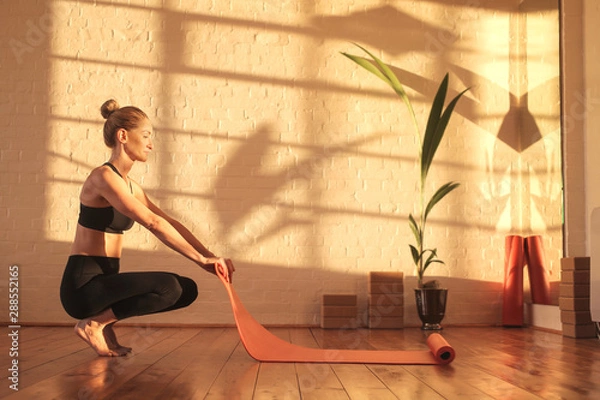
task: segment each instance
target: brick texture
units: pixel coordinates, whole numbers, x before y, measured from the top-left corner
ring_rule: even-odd
[[[470,86],[451,121],[431,173],[432,188],[454,179],[462,184],[431,213],[427,239],[445,262],[427,271],[451,290],[444,323],[497,324],[500,320],[505,234],[542,234],[551,278],[559,281],[559,262],[562,250],[561,211],[562,201],[557,10],[519,10],[514,0],[381,3],[374,0],[336,2],[115,0],[111,2],[5,1],[0,24],[2,91],[0,98],[0,265],[20,264],[21,302],[20,318],[23,323],[72,323],[58,302],[58,288],[76,226],[79,187],[91,169],[110,157],[102,141],[99,107],[108,97],[143,108],[151,118],[155,132],[155,150],[146,165],[136,165],[131,175],[159,205],[183,222],[217,253],[232,257],[237,264],[236,288],[250,312],[263,324],[318,325],[323,293],[356,293],[358,317],[368,315],[367,277],[370,270],[404,273],[404,326],[419,326],[412,290],[416,283],[408,244],[413,239],[406,219],[416,206],[418,140],[404,106],[383,83],[340,55],[340,51],[359,52],[350,42],[359,42],[399,69],[422,129],[438,83],[449,70],[451,94]],[[122,267],[124,271],[167,270],[193,277],[200,287],[199,300],[187,309],[130,321],[187,324],[232,324],[233,320],[224,290],[218,281],[168,249],[138,225],[126,235]],[[0,298],[6,298],[7,271],[0,273]],[[515,51],[527,45],[527,65]],[[525,121],[536,121],[537,133]]]

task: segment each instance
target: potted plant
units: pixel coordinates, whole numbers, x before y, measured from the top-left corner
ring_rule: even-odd
[[[427,178],[436,152],[443,137],[450,118],[459,99],[468,89],[461,92],[451,100],[445,109],[444,105],[448,88],[449,74],[445,75],[439,86],[431,106],[425,130],[421,133],[412,104],[400,81],[391,68],[363,47],[356,45],[372,59],[370,60],[343,52],[342,54],[379,78],[389,85],[405,104],[409,112],[420,143],[418,160],[420,164],[420,171],[418,195],[418,212],[416,216],[409,214],[409,225],[416,243],[409,245],[415,267],[418,280],[418,286],[415,290],[417,309],[420,318],[423,324],[421,329],[441,329],[440,323],[444,316],[447,296],[447,289],[441,288],[439,282],[435,280],[424,282],[424,273],[433,263],[445,264],[438,256],[436,248],[427,248],[425,240],[425,231],[427,220],[435,205],[460,185],[456,182],[449,182],[444,184],[428,197],[429,189],[427,185]]]

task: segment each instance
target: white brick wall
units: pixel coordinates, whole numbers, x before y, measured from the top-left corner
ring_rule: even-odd
[[[22,322],[70,322],[57,300],[60,279],[74,232],[78,208],[78,191],[89,170],[109,158],[102,142],[99,106],[108,98],[142,107],[151,117],[156,132],[155,151],[147,165],[138,165],[131,174],[161,206],[186,223],[212,250],[235,259],[238,270],[235,285],[250,311],[262,322],[272,324],[318,324],[321,293],[357,292],[362,308],[366,307],[366,276],[370,270],[397,270],[414,275],[407,243],[412,241],[406,218],[415,208],[417,142],[403,104],[381,83],[340,55],[340,51],[358,52],[349,42],[360,42],[400,70],[423,127],[437,83],[449,70],[452,92],[471,86],[452,120],[432,173],[433,184],[456,180],[463,184],[431,214],[430,239],[448,265],[431,269],[452,290],[447,323],[499,323],[506,233],[543,234],[548,266],[555,279],[562,254],[559,109],[557,104],[558,30],[544,33],[548,46],[542,54],[528,47],[527,71],[534,88],[521,81],[508,38],[515,35],[514,23],[524,17],[509,1],[412,2],[383,6],[372,0],[335,4],[320,1],[307,5],[275,1],[167,2],[158,1],[118,1],[108,4],[73,1],[11,2],[0,19],[1,69],[5,78],[0,104],[2,134],[0,211],[1,265],[22,265]],[[221,285],[137,227],[126,235],[123,270],[169,270],[191,276],[200,286],[201,298],[187,310],[137,319],[165,323],[213,324],[233,322]],[[521,152],[496,137],[509,110],[511,90],[537,90],[531,109],[544,137]],[[539,43],[535,26],[556,23],[556,9],[528,14],[528,42]],[[407,325],[416,324],[411,278],[407,278]],[[511,126],[520,133],[518,121]],[[0,298],[7,289],[0,285]]]

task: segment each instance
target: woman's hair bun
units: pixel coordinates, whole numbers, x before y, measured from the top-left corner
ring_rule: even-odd
[[[104,103],[101,107],[100,112],[101,110],[101,115],[106,119],[115,111],[120,108],[120,107],[116,100],[112,99],[105,101]]]

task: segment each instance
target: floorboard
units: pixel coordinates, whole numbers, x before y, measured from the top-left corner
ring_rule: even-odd
[[[67,327],[21,327],[19,334],[19,391],[11,390],[7,367],[0,368],[0,398],[17,399],[192,399],[229,400],[296,399],[300,400],[427,399],[579,399],[600,398],[600,341],[593,339],[570,339],[554,333],[531,329],[448,327],[441,333],[456,350],[456,359],[449,366],[436,366],[303,363],[258,363],[247,354],[234,328],[171,328],[145,326],[141,327],[117,327],[116,331],[122,344],[135,348],[131,356],[115,358],[99,357]],[[426,336],[420,329],[410,328],[395,330],[326,330],[318,328],[274,328],[269,331],[288,342],[307,347],[357,349],[424,350]],[[2,337],[2,365],[9,366],[8,351],[9,341]]]

